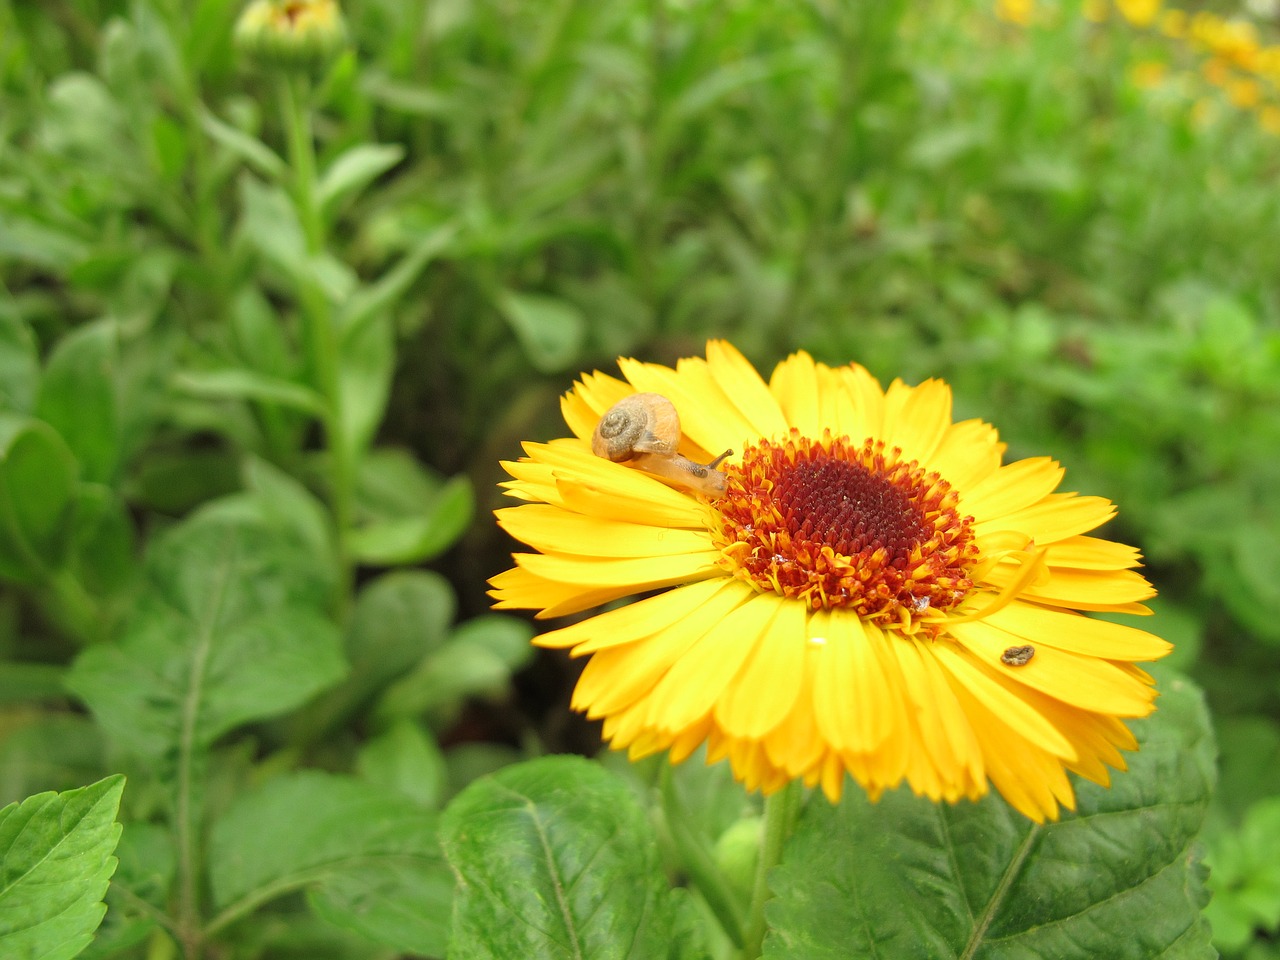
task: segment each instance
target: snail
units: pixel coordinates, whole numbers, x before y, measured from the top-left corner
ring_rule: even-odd
[[[625,462],[647,473],[664,479],[683,489],[712,498],[724,496],[727,478],[715,468],[734,451],[728,449],[709,464],[697,463],[676,452],[681,433],[679,417],[674,405],[668,398],[656,393],[636,393],[618,402],[603,415],[592,436],[592,452],[613,462]]]

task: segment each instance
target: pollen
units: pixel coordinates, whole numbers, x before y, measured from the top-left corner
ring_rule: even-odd
[[[940,476],[903,457],[901,449],[870,438],[859,445],[826,432],[817,441],[792,430],[788,439],[748,445],[740,462],[729,467],[726,496],[714,504],[713,534],[727,569],[759,590],[804,601],[811,610],[843,608],[881,624],[907,624],[931,610],[940,611],[958,604],[974,586],[967,569],[978,559],[971,518],[959,515],[955,490]]]

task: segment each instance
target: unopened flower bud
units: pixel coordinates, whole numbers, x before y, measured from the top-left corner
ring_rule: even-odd
[[[288,70],[317,70],[324,67],[348,43],[344,19],[336,0],[252,0],[242,13],[235,27],[235,40],[238,48],[260,66]]]

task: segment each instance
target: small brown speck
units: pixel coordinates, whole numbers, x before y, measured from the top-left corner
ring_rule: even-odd
[[[1001,655],[1001,662],[1010,666],[1023,666],[1030,662],[1035,654],[1035,648],[1029,644],[1022,646],[1016,646],[1007,648]]]

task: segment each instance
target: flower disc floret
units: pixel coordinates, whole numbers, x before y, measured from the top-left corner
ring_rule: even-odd
[[[871,437],[856,445],[846,437],[833,438],[828,430],[817,441],[794,431],[783,441],[762,440],[747,447],[741,461],[730,468],[726,497],[715,504],[724,559],[731,571],[760,590],[803,601],[811,610],[841,608],[878,622],[910,622],[911,615],[956,606],[974,585],[966,569],[978,556],[970,518],[959,514],[957,493],[938,474],[904,458],[901,450]]]

